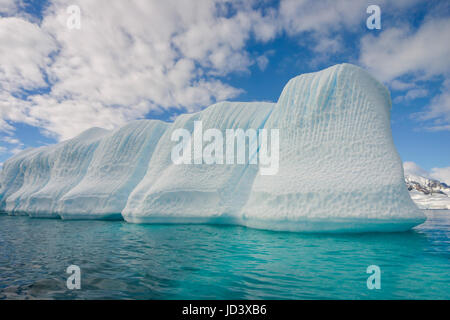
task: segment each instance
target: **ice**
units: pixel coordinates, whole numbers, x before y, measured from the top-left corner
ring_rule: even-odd
[[[136,223],[227,223],[272,230],[319,232],[405,231],[423,222],[426,216],[412,203],[404,182],[402,164],[393,143],[390,126],[390,98],[388,90],[361,68],[347,64],[340,64],[315,73],[301,75],[289,81],[276,104],[259,102],[220,102],[197,113],[181,115],[172,123],[150,120],[136,121],[114,131],[92,129],[71,140],[52,146],[28,150],[5,162],[1,176],[0,209],[12,214],[26,214],[39,217],[61,217],[65,219],[111,219],[123,217],[126,221]],[[171,138],[175,130],[183,128],[192,134],[196,121],[202,121],[203,131],[214,127],[224,134],[227,129],[253,129],[280,130],[279,171],[273,175],[261,175],[256,164],[250,164],[248,160],[261,155],[260,147],[254,154],[247,153],[245,164],[175,164],[170,155],[176,143]]]
[[[60,199],[57,213],[64,219],[121,219],[121,213],[126,204],[129,195],[146,173],[150,159],[160,138],[166,129],[167,124],[161,121],[142,120],[133,122],[103,137],[95,151],[83,179]]]
[[[320,72],[302,75],[289,81],[265,126],[267,128],[280,128],[280,161],[278,174],[273,176],[256,176],[249,198],[241,213],[244,225],[255,227],[299,231],[399,231],[406,230],[424,221],[424,214],[413,204],[405,187],[402,164],[393,142],[390,126],[390,114],[391,104],[388,90],[361,68],[347,64],[333,66]]]
[[[121,212],[125,206],[130,193],[142,178],[147,170],[149,160],[161,136],[167,127],[167,123],[151,120],[142,120],[133,122],[112,132],[96,128],[90,129],[74,139],[49,147],[44,147],[34,150],[29,150],[6,162],[3,172],[2,185],[5,194],[3,198],[2,209],[11,214],[27,214],[34,217],[61,217],[65,219],[121,219]]]
[[[221,130],[225,136],[225,129],[235,129],[262,128],[275,104],[269,103],[241,103],[223,102],[211,106],[201,112],[183,115],[178,118],[162,138],[149,164],[149,169],[145,177],[131,194],[123,214],[124,218],[130,222],[190,222],[231,223],[239,215],[240,209],[246,201],[254,178],[258,171],[257,165],[241,164],[187,164],[175,165],[171,158],[171,151],[174,145],[171,141],[172,132],[179,128],[184,128],[193,133],[194,121],[202,121],[203,130],[214,128]]]
[[[450,196],[447,194],[439,193],[429,194],[425,194],[416,190],[410,190],[410,197],[420,209],[435,210],[450,210]]]
[[[20,193],[16,194],[17,191],[22,188],[25,178],[25,172],[24,168],[28,167],[28,164],[31,163],[34,155],[44,148],[44,147],[36,149],[28,149],[20,153],[11,159],[5,162],[3,166],[0,183],[0,207],[2,211],[12,212],[16,203],[16,198],[18,203]],[[30,176],[28,171],[26,177],[27,181],[26,186],[30,187],[31,185],[39,186],[38,183],[31,184],[27,182],[30,179],[37,180],[41,175],[36,175]],[[40,171],[44,173],[44,182],[48,179],[44,169]],[[39,190],[38,186],[37,190]]]
[[[106,135],[109,131],[99,128],[92,128],[73,139],[48,147],[44,147],[34,150],[26,151],[6,162],[2,172],[2,188],[8,196],[3,196],[2,209],[11,214],[27,214],[34,217],[58,217],[58,205],[61,197],[79,183],[84,176],[93,155],[102,137]],[[16,179],[5,179],[4,177],[14,176],[16,173]]]

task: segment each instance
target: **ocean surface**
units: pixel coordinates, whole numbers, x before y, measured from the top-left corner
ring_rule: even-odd
[[[425,211],[428,217],[427,222],[406,233],[338,234],[307,234],[264,231],[235,226],[191,225],[136,225],[123,222],[95,221],[65,221],[0,215],[0,299],[450,299],[450,210]],[[81,290],[68,290],[66,284],[67,277],[66,268],[73,264],[81,268]],[[378,265],[381,271],[381,289],[368,290],[366,268],[371,265]]]

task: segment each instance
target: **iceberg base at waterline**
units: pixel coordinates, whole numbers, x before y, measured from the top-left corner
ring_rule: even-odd
[[[235,225],[264,230],[292,232],[313,233],[352,233],[375,232],[402,232],[407,231],[418,225],[422,224],[426,220],[423,218],[401,219],[394,220],[392,219],[379,220],[381,219],[347,219],[343,218],[323,219],[307,219],[295,221],[289,220],[284,221],[276,220],[249,220],[240,218],[224,217],[194,218],[142,217],[127,217],[126,221],[130,223],[143,224],[204,224],[227,225]]]
[[[0,210],[12,214],[27,214],[32,217],[59,217],[65,220],[80,219],[121,219],[133,223],[194,223],[235,224],[260,229],[307,232],[340,232],[405,231],[425,221],[425,215],[413,203],[404,182],[402,163],[393,143],[390,125],[391,100],[388,90],[363,69],[349,64],[340,64],[318,72],[301,75],[290,80],[285,87],[277,103],[219,102],[197,113],[180,115],[172,124],[156,120],[138,120],[112,131],[93,128],[72,139],[55,145],[26,150],[5,162],[0,179]],[[182,130],[191,134],[199,121],[203,130],[213,129],[225,136],[228,129],[279,131],[277,171],[269,175],[261,175],[258,165],[248,160],[261,154],[261,144],[255,149],[256,154],[249,153],[244,164],[237,162],[208,164],[203,162],[191,164],[175,163],[171,157],[175,143],[172,138],[175,132]],[[251,141],[244,136],[243,142],[247,151]]]

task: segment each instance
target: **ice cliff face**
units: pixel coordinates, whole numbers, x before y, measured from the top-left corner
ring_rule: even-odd
[[[280,128],[280,169],[278,174],[273,176],[256,176],[249,199],[242,210],[242,217],[247,225],[258,227],[272,225],[276,228],[294,230],[349,230],[356,227],[360,230],[370,230],[407,229],[423,220],[423,215],[412,202],[404,186],[402,164],[393,142],[390,127],[390,96],[386,88],[360,68],[346,64],[332,67],[320,72],[302,75],[289,81],[265,126],[269,128]]]
[[[4,211],[15,214],[25,214],[38,217],[59,217],[57,213],[61,198],[81,181],[85,175],[87,167],[91,161],[94,152],[103,137],[108,133],[105,129],[91,128],[74,139],[49,147],[42,147],[35,150],[27,151],[13,158],[5,163],[2,173],[2,190],[3,196],[1,205]]]
[[[297,231],[403,231],[423,222],[426,217],[413,203],[404,184],[402,164],[393,144],[389,122],[391,105],[388,91],[367,73],[357,67],[343,63],[316,73],[302,75],[289,81],[276,104],[224,102],[213,105],[198,113],[181,115],[171,124],[150,120],[136,121],[114,131],[92,129],[73,139],[56,145],[26,151],[5,162],[1,176],[0,209],[11,214],[26,214],[39,217],[61,217],[65,219],[88,218],[117,218],[121,216],[127,221],[138,223],[231,223],[266,229]],[[173,131],[182,128],[192,133],[195,121],[202,121],[203,129],[214,128],[223,133],[228,129],[278,129],[280,137],[278,174],[265,176],[258,174],[258,166],[249,163],[241,164],[174,164],[170,153],[175,144],[171,139]]]
[[[174,130],[183,128],[192,133],[194,126],[194,121],[201,121],[204,132],[211,127],[220,130],[225,137],[225,129],[238,129],[259,128],[263,127],[273,107],[272,103],[239,103],[223,102],[211,106],[201,112],[194,114],[187,114],[180,116],[166,132],[159,143],[154,155],[148,165],[148,170],[145,176],[129,197],[127,205],[123,212],[124,219],[131,222],[206,222],[229,222],[239,216],[241,207],[246,201],[254,179],[258,171],[257,165],[241,164],[232,165],[228,164],[187,164],[175,165],[171,158],[171,152],[174,145],[171,141],[171,137]]]

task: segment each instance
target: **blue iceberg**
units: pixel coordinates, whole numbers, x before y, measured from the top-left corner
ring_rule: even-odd
[[[277,103],[261,103],[223,102],[215,104],[197,113],[180,115],[172,124],[156,120],[138,120],[112,131],[93,128],[72,139],[55,145],[26,150],[5,162],[0,179],[0,210],[13,215],[25,214],[34,217],[59,217],[63,219],[122,219],[134,223],[216,223],[235,224],[262,229],[307,232],[350,232],[405,231],[423,222],[426,216],[412,203],[404,182],[402,163],[393,142],[390,126],[391,101],[388,90],[363,69],[349,64],[340,64],[315,73],[301,75],[290,80],[284,89]],[[271,175],[260,175],[259,166],[250,160],[260,155],[261,145],[249,153],[245,163],[175,163],[171,156],[174,145],[173,134],[181,128],[192,134],[200,120],[204,130],[213,129],[226,135],[229,129],[279,130],[279,161],[276,173]],[[245,142],[248,148],[252,142],[250,136]]]

